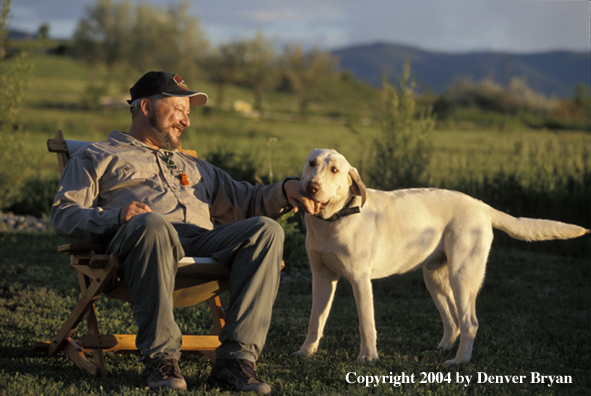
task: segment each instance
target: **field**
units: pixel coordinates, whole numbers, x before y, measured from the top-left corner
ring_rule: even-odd
[[[267,344],[258,364],[259,374],[269,382],[275,394],[296,395],[354,395],[377,394],[422,395],[586,395],[591,387],[591,350],[588,345],[591,321],[590,269],[588,260],[514,250],[493,248],[484,284],[477,303],[480,326],[471,363],[449,368],[442,363],[456,353],[434,351],[442,334],[442,326],[436,309],[422,281],[420,271],[374,282],[379,358],[374,364],[355,362],[359,346],[356,309],[350,285],[342,278],[319,352],[308,359],[293,355],[305,340],[311,300],[310,281],[298,277],[282,285],[277,299]],[[93,379],[64,358],[48,359],[30,348],[35,341],[50,339],[77,299],[77,279],[66,258],[54,252],[59,242],[53,235],[1,234],[0,240],[0,321],[2,328],[0,347],[0,395],[50,395],[61,396],[87,394],[141,395],[146,393],[141,366],[135,355],[115,354],[107,355],[108,379]],[[232,394],[208,383],[209,362],[197,356],[184,356],[180,363],[190,389],[187,394],[211,395]],[[130,307],[101,297],[97,305],[101,329],[113,332],[134,330]],[[208,331],[212,324],[207,318],[207,307],[203,305],[177,310],[175,315],[183,332]],[[359,376],[398,375],[414,375],[415,382],[395,387],[389,383],[366,387],[356,381]],[[525,376],[523,383],[477,383],[479,372],[491,376]],[[556,376],[573,383],[564,384],[532,383],[532,373]],[[469,387],[458,382],[457,376],[473,376]]]
[[[591,389],[591,351],[590,236],[571,241],[534,243],[514,242],[497,233],[478,304],[480,326],[471,363],[449,368],[442,363],[454,353],[434,351],[442,334],[441,321],[418,272],[374,282],[379,361],[371,364],[355,362],[359,345],[356,310],[350,285],[342,278],[319,353],[308,360],[294,355],[305,338],[311,301],[311,288],[303,246],[301,217],[295,216],[285,223],[287,234],[285,275],[291,279],[280,288],[267,345],[259,363],[259,371],[277,394],[296,395],[322,394],[495,395],[584,395]],[[514,215],[551,218],[591,227],[591,133],[578,131],[529,129],[516,123],[496,125],[471,120],[440,123],[432,134],[434,151],[429,172],[429,185],[459,189]],[[2,331],[0,346],[0,395],[147,394],[136,355],[108,355],[109,379],[93,379],[62,357],[50,360],[30,349],[34,341],[49,340],[78,298],[77,279],[66,258],[55,253],[60,241],[50,233],[21,234],[0,232],[0,320]],[[192,112],[192,125],[183,136],[183,147],[193,149],[205,158],[217,152],[236,154],[238,165],[253,164],[260,179],[277,181],[288,175],[298,175],[308,152],[317,147],[336,148],[362,171],[371,162],[371,143],[379,129],[379,94],[358,86],[354,97],[327,86],[306,117],[298,116],[294,96],[274,91],[267,96],[263,114],[243,114],[232,109],[236,100],[252,102],[252,93],[241,87],[229,87],[223,108],[213,105]],[[104,140],[111,129],[127,130],[131,115],[125,106],[84,106],[100,76],[68,58],[39,55],[19,116],[28,155],[34,160],[33,180],[53,180],[58,176],[55,156],[46,152],[45,141],[61,128],[69,139]],[[207,383],[210,365],[202,358],[187,355],[180,363],[192,394],[232,394]],[[134,330],[130,307],[101,297],[97,305],[101,315],[101,328],[114,332]],[[210,330],[206,305],[177,310],[176,317],[184,332]],[[365,376],[394,376],[403,373],[414,376],[414,381],[396,387],[390,384],[364,386],[356,381]],[[191,88],[209,92],[215,104],[215,88],[209,81],[188,82]],[[125,95],[127,89],[111,84],[107,93],[114,99]],[[525,376],[522,383],[490,383],[506,376]],[[556,382],[532,383],[542,378],[533,373],[552,377]],[[472,375],[471,385],[458,382]]]
[[[309,115],[304,119],[296,114],[296,99],[291,95],[275,92],[268,94],[265,103],[265,111],[257,116],[246,116],[232,110],[233,103],[238,100],[252,103],[252,94],[247,90],[235,87],[228,88],[224,109],[215,106],[215,88],[209,81],[196,81],[190,87],[209,93],[212,105],[193,111],[192,124],[183,137],[183,147],[195,149],[201,157],[219,149],[239,153],[248,153],[263,177],[272,173],[275,180],[288,175],[298,175],[307,155],[313,148],[334,148],[341,152],[362,171],[363,164],[370,160],[371,141],[379,129],[379,95],[359,89],[359,98],[343,100],[339,99],[345,94],[328,92],[314,103]],[[435,147],[431,170],[434,184],[454,177],[456,172],[467,171],[474,174],[499,170],[502,166],[506,171],[530,166],[530,156],[549,165],[557,163],[568,172],[589,164],[588,150],[591,145],[591,135],[585,132],[569,131],[532,130],[521,126],[514,126],[500,129],[483,126],[476,122],[446,123],[437,128],[432,137]],[[82,65],[60,57],[39,56],[32,80],[24,96],[20,119],[27,132],[28,148],[44,163],[43,169],[51,168],[52,156],[46,152],[44,141],[53,135],[56,129],[63,130],[67,138],[85,140],[104,140],[112,129],[127,130],[131,118],[126,106],[115,106],[89,110],[83,109],[82,103],[88,95],[89,82],[98,77],[89,74]],[[109,92],[113,98],[128,98],[127,90],[111,84]],[[329,100],[337,96],[340,102]]]

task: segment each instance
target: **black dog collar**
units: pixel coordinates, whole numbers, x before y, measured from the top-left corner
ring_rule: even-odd
[[[348,207],[352,204],[355,197],[354,196],[351,200],[345,207],[328,218],[323,218],[319,216],[315,215],[315,217],[328,222],[333,222],[338,220],[341,218],[351,215],[360,213],[360,207],[358,206],[352,207]]]

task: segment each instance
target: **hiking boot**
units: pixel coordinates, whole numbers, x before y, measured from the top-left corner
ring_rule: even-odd
[[[270,394],[271,390],[270,386],[258,377],[256,372],[255,363],[247,360],[238,360],[231,359],[227,360],[216,360],[209,377],[218,382],[230,385],[236,390],[254,392],[258,394]]]
[[[163,359],[145,369],[145,374],[147,378],[148,386],[153,389],[160,388],[166,388],[176,390],[186,390],[187,386],[186,382],[180,371],[177,359]]]

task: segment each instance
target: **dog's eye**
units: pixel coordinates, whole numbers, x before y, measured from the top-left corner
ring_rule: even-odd
[[[315,160],[311,160],[310,159],[309,164],[311,167],[315,167],[316,166],[316,162]]]
[[[332,167],[331,170],[332,173],[338,173],[339,170],[335,167]]]

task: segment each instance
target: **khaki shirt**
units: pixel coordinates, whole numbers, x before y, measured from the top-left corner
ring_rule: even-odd
[[[281,182],[270,185],[252,185],[246,182],[236,182],[225,172],[202,160],[176,150],[172,152],[172,160],[178,169],[170,169],[161,157],[164,150],[155,150],[125,133],[113,130],[106,141],[93,143],[75,152],[64,169],[57,194],[51,210],[51,222],[55,231],[64,241],[74,243],[107,242],[119,228],[119,214],[122,207],[133,201],[145,203],[155,212],[161,213],[171,222],[191,223],[206,229],[213,229],[212,220],[229,223],[255,216],[267,216],[275,219],[292,209],[284,195]],[[183,173],[186,177],[187,185],[182,185]]]

